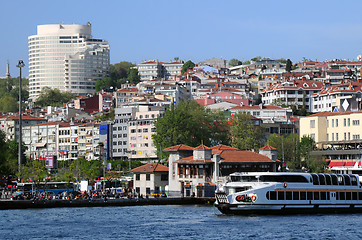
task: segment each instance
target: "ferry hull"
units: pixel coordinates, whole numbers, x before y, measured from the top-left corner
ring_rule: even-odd
[[[292,205],[257,205],[257,204],[246,206],[248,205],[239,205],[223,204],[215,205],[221,213],[229,215],[279,215],[302,214],[345,214],[362,213],[362,206],[348,205],[335,205],[331,206],[325,205],[306,205],[302,206]]]

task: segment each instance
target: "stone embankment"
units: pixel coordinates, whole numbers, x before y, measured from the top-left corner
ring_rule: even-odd
[[[42,208],[47,208],[70,207],[95,207],[118,206],[130,206],[153,205],[182,205],[205,204],[212,204],[215,200],[212,198],[152,198],[148,199],[111,199],[103,200],[105,199],[89,200],[34,200],[36,201],[28,200],[0,200],[0,210],[13,209]]]

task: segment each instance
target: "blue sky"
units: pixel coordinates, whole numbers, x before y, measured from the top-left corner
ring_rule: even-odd
[[[0,28],[0,76],[5,76],[6,60],[10,61],[12,76],[18,76],[18,70],[15,66],[19,59],[23,59],[27,66],[27,36],[36,34],[36,26],[42,24],[73,23],[84,24],[91,21],[93,37],[108,40],[111,47],[111,63],[126,61],[137,63],[151,59],[158,59],[162,61],[168,61],[176,57],[197,62],[214,57],[228,59],[235,58],[246,60],[256,56],[276,58],[290,58],[294,63],[304,58],[322,60],[337,58],[342,59],[355,59],[357,55],[362,54],[362,1],[322,1],[289,1],[250,1],[234,0],[214,1],[188,0],[178,1],[174,0],[116,1],[93,1],[63,0],[59,1],[39,0],[19,0],[15,1],[1,1]],[[26,76],[28,67],[24,69]]]

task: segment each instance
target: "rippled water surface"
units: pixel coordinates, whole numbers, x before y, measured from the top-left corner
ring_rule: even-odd
[[[73,208],[36,209],[18,210],[8,210],[0,211],[0,239],[240,239],[362,239],[362,214],[336,215],[304,215],[282,216],[225,216],[212,206],[137,206],[135,207]]]

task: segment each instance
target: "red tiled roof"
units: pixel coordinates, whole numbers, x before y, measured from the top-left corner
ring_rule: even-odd
[[[212,149],[202,144],[200,145],[199,146],[194,148],[194,150],[208,150]]]
[[[41,121],[42,120],[47,121],[47,120],[43,118],[35,117],[27,115],[22,115],[22,120],[37,120]],[[8,115],[7,120],[18,120],[19,118],[19,116],[9,116]]]
[[[264,155],[250,151],[223,151],[220,155],[222,162],[236,162],[255,163],[270,163],[275,162],[271,160],[271,159]]]
[[[315,90],[322,89],[322,88],[324,85],[324,83],[318,81],[308,80],[292,80],[294,81],[285,82],[276,84],[272,86],[267,89],[260,91],[263,92],[268,92],[278,90],[287,90],[291,89],[295,90],[300,89],[311,89]],[[289,83],[287,86],[286,83]]]
[[[36,126],[40,126],[53,125],[59,125],[64,126],[69,124],[64,122],[58,121],[52,121],[54,122],[49,122],[33,125],[32,126],[32,127]]]
[[[258,150],[277,150],[277,149],[269,145],[267,145],[263,147]]]
[[[312,96],[319,96],[337,93],[349,93],[362,92],[362,83],[356,82],[351,82],[349,83],[345,83],[331,86],[323,89],[318,93],[313,94]]]
[[[215,146],[211,147],[211,149],[216,150],[240,150],[236,148],[235,148],[225,145],[220,144],[220,145]]]
[[[305,117],[315,117],[320,116],[322,117],[331,116],[346,115],[358,113],[362,113],[362,111],[352,112],[331,112],[326,111],[322,112],[316,113]]]
[[[138,89],[136,88],[126,88],[128,89],[125,88],[123,89],[118,89],[117,92],[138,92]]]
[[[182,144],[180,144],[175,146],[174,146],[166,148],[167,149],[163,149],[163,151],[168,152],[187,151],[185,150],[190,151],[191,151],[195,148]]]
[[[150,163],[143,165],[139,167],[132,169],[131,172],[143,172],[147,173],[160,172],[168,172],[169,168],[168,167],[158,163]]]
[[[176,161],[176,162],[181,163],[190,163],[197,164],[212,163],[212,160],[194,160],[193,156],[189,156],[189,157],[182,158]]]

